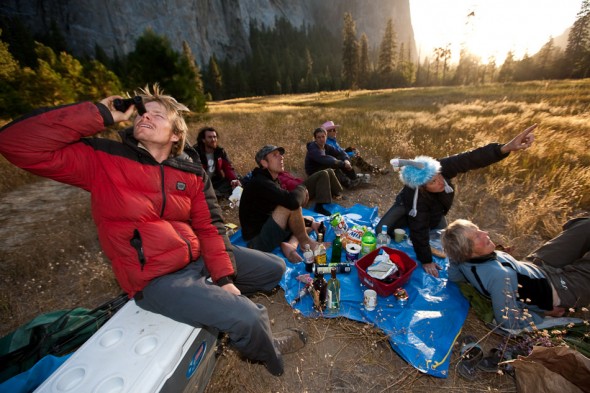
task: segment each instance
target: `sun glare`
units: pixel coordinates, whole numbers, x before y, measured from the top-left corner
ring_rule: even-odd
[[[466,48],[473,54],[479,57],[482,63],[486,63],[491,56],[499,63],[503,62],[508,52],[512,51],[518,60],[526,54],[533,55],[551,38],[556,38],[563,34],[574,22],[581,5],[581,0],[563,0],[558,2],[551,0],[519,0],[515,1],[501,0],[490,1],[482,0],[456,0],[443,2],[439,0],[410,0],[411,13],[417,48],[422,59],[427,56],[431,57],[434,48],[442,47],[451,49],[452,62],[457,62],[461,48]]]

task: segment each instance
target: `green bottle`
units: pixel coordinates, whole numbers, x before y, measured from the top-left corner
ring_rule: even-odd
[[[342,250],[342,245],[340,235],[336,235],[335,239],[332,245],[332,251],[330,263],[339,263],[341,262]]]
[[[376,238],[372,231],[368,229],[364,234],[361,239],[361,256],[367,255],[368,254],[372,251],[376,249]]]
[[[337,314],[340,309],[340,283],[336,275],[336,268],[332,266],[331,273],[331,277],[327,284],[326,299],[326,303],[327,313],[332,314]]]

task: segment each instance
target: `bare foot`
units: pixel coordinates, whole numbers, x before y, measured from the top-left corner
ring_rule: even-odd
[[[317,246],[319,243],[315,241],[310,239],[309,243],[304,243],[300,244],[301,249],[303,250],[305,249],[305,245],[308,244],[310,245],[310,248],[313,252],[317,247]]]
[[[290,262],[295,263],[302,262],[303,258],[299,255],[296,248],[292,245],[286,242],[282,242],[284,243],[281,243],[281,250],[285,256],[289,261]]]

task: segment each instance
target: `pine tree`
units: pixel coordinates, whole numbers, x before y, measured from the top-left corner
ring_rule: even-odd
[[[312,85],[313,75],[313,59],[311,53],[308,48],[306,48],[305,53],[305,62],[306,66],[305,81],[305,91],[311,91],[310,89]]]
[[[514,77],[515,66],[514,53],[509,50],[503,64],[500,69],[498,76],[498,81],[503,83],[513,81]]]
[[[111,95],[114,93],[123,91],[119,78],[102,63],[97,60],[92,60],[85,64],[84,65],[84,79],[87,84],[79,95],[79,99],[86,100],[98,100]]]
[[[478,70],[478,66],[480,63],[480,59],[476,56],[469,52],[467,49],[463,48],[460,53],[460,58],[455,75],[454,80],[455,85],[469,85],[477,83],[479,79]]]
[[[534,68],[534,73],[531,79],[550,79],[557,76],[557,65],[560,54],[560,49],[554,45],[554,39],[550,38],[548,42],[533,56]]]
[[[394,81],[396,66],[396,48],[397,46],[395,33],[393,25],[393,20],[389,18],[386,27],[380,47],[377,69],[383,84],[383,87],[392,87]]]
[[[570,65],[570,69],[569,76],[576,78],[584,78],[590,75],[590,0],[583,0],[580,10],[577,15],[577,18],[568,36],[568,42],[565,53],[566,63]]]
[[[412,54],[410,45],[406,51],[404,43],[401,43],[398,58],[396,70],[400,77],[399,83],[403,86],[409,86],[413,83],[414,77],[414,71],[415,67],[412,61]]]
[[[221,100],[223,97],[222,93],[224,84],[223,83],[223,78],[216,60],[214,55],[210,57],[207,75],[208,87],[208,91],[211,95],[214,100]]]
[[[0,40],[0,118],[12,117],[22,113],[31,108],[23,101],[21,91],[21,77],[22,73],[18,61],[14,58],[9,50],[9,45]],[[2,30],[0,30],[0,37],[2,37]]]
[[[7,82],[13,82],[20,71],[19,63],[13,57],[9,50],[9,46],[4,42],[0,40],[0,81]],[[0,30],[0,37],[2,37],[2,30]]]
[[[172,80],[177,70],[177,66],[179,58],[179,54],[172,49],[170,42],[167,38],[158,35],[152,30],[148,28],[144,32],[137,40],[134,51],[127,55],[128,72],[125,76],[124,84],[135,88],[158,83],[170,95],[175,96]]]
[[[178,61],[176,68],[176,73],[173,75],[171,88],[175,91],[175,98],[189,107],[192,111],[199,112],[206,112],[206,101],[204,93],[203,83],[199,67],[197,65],[189,45],[186,41],[182,41],[183,51]]]
[[[20,67],[29,67],[33,69],[37,67],[37,57],[35,51],[35,42],[30,30],[24,24],[20,18],[14,18],[10,19],[5,17],[0,17],[0,28],[2,31],[2,39],[7,45],[12,56],[20,65]]]
[[[59,53],[67,51],[67,44],[65,38],[58,27],[56,22],[53,19],[51,22],[49,34],[41,39],[41,41],[46,40],[46,45],[53,49],[54,52]]]
[[[415,86],[427,86],[431,85],[431,63],[429,58],[425,57],[421,64],[416,71],[416,75]]]
[[[54,106],[69,102],[75,102],[76,96],[72,87],[68,84],[68,80],[63,78],[57,70],[57,57],[52,49],[40,43],[37,43],[38,67],[34,72],[34,76],[35,80],[30,79],[31,75],[27,81],[28,91],[41,91],[44,93],[37,96],[32,94],[27,98],[33,107],[48,106]]]
[[[514,74],[513,81],[524,81],[532,79],[531,76],[534,72],[534,63],[532,58],[526,52],[522,59],[515,64]]]
[[[434,75],[436,82],[440,82],[441,79],[440,76],[441,60],[444,54],[444,48],[442,47],[438,47],[433,50],[434,56]]]
[[[371,68],[369,56],[369,46],[367,34],[363,33],[360,40],[360,48],[359,71],[359,75],[358,79],[359,83],[359,87],[364,88],[368,88],[368,83],[370,79]]]
[[[495,80],[497,67],[496,60],[495,56],[491,56],[488,58],[488,62],[486,66],[486,73],[489,77],[488,81],[490,82],[494,82]]]
[[[356,28],[355,23],[350,13],[345,13],[344,17],[343,38],[342,65],[342,76],[343,82],[346,88],[355,89],[358,85],[359,63],[359,45],[356,36]]]

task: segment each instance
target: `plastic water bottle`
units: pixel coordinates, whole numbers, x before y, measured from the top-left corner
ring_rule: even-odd
[[[305,244],[305,250],[303,254],[304,258],[305,265],[305,269],[306,271],[311,273],[313,269],[314,259],[314,253],[311,249],[309,244]]]
[[[382,230],[380,231],[382,232],[377,235],[376,246],[378,248],[385,247],[383,246],[388,246],[391,241],[391,237],[388,235],[387,230],[387,225],[382,225]]]

